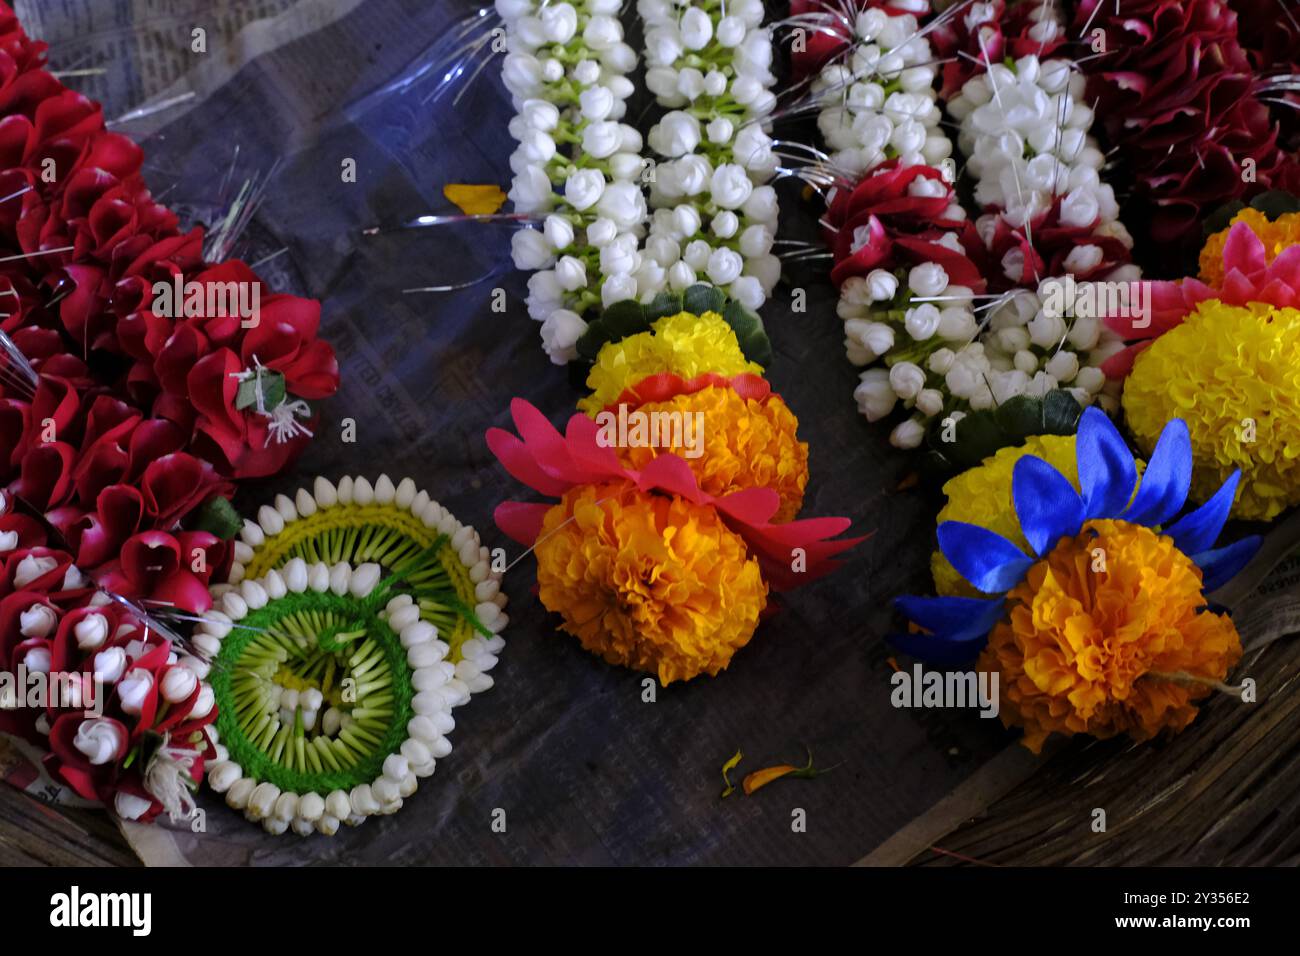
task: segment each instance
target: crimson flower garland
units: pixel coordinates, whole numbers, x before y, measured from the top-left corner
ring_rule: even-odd
[[[208,725],[215,719],[214,696],[205,682],[208,666],[194,657],[185,656],[156,630],[148,627],[128,602],[116,601],[81,574],[70,553],[51,546],[41,523],[13,511],[6,495],[0,517],[0,672],[13,682],[0,682],[0,730],[48,750],[43,760],[51,774],[85,798],[103,802],[124,819],[151,821],[164,811],[175,819],[187,817],[193,808],[191,792],[201,780],[205,759],[222,754]],[[129,540],[105,581],[119,593],[149,593],[174,603],[208,607],[194,598],[214,573],[223,574],[230,561],[228,543],[200,531],[172,536],[152,531]],[[207,572],[195,575],[181,559],[197,547],[208,555]],[[30,699],[34,686],[45,687],[42,699]]]
[[[202,227],[181,232],[177,216],[153,198],[141,174],[144,156],[138,144],[106,129],[100,104],[63,87],[45,68],[45,45],[27,38],[9,7],[0,2],[0,328],[0,644],[4,674],[44,675],[64,691],[41,702],[0,699],[0,729],[48,749],[44,762],[54,778],[130,820],[189,817],[206,759],[225,757],[211,724],[217,713],[206,663],[174,646],[141,611],[142,600],[200,614],[211,609],[210,584],[227,576],[233,555],[232,544],[208,530],[184,530],[203,505],[231,494],[237,481],[281,472],[312,437],[313,413],[306,401],[326,398],[338,389],[338,368],[332,348],[318,339],[320,307],[316,301],[272,293],[246,264],[204,261]]]
[[[270,292],[243,262],[205,263],[201,227],[181,233],[176,215],[152,198],[141,174],[144,151],[127,137],[106,130],[100,105],[66,88],[45,69],[45,45],[27,38],[9,7],[0,2],[0,290],[7,355],[0,376],[0,483],[58,528],[79,568],[104,573],[136,594],[140,585],[125,568],[127,543],[167,551],[166,539],[147,532],[173,532],[206,501],[230,494],[236,481],[280,473],[311,438],[313,415],[306,401],[329,397],[338,387],[338,368],[331,346],[319,340],[319,302]],[[186,290],[184,300],[155,309],[155,290],[175,285]],[[199,589],[181,589],[202,605]]]
[[[1134,197],[1151,206],[1152,215],[1146,233],[1154,242],[1151,253],[1173,271],[1199,247],[1201,220],[1205,213],[1238,198],[1243,200],[1273,187],[1297,191],[1300,167],[1278,147],[1278,132],[1260,95],[1261,81],[1239,41],[1237,15],[1224,0],[1128,0],[1118,14],[1107,0],[1080,0],[1074,11],[1074,27],[1102,37],[1104,52],[1078,61],[1089,77],[1088,101],[1096,101],[1112,147],[1118,147],[1124,173],[1134,186]],[[1276,10],[1270,20],[1281,19]]]

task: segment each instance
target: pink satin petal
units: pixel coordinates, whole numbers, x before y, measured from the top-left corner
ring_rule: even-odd
[[[1294,287],[1300,287],[1300,244],[1289,246],[1282,250],[1269,266],[1266,274],[1269,279],[1279,279]]]
[[[1150,340],[1129,346],[1105,360],[1100,367],[1104,374],[1111,380],[1119,380],[1128,376],[1132,370],[1135,359],[1140,352],[1151,344]]]
[[[747,525],[761,526],[770,521],[780,507],[780,495],[770,488],[748,488],[715,500],[715,506],[719,512]]]
[[[516,436],[500,428],[492,428],[485,434],[488,447],[512,477],[541,494],[560,497],[574,484],[555,477],[536,462],[527,446]]]
[[[674,454],[667,453],[659,455],[650,461],[642,470],[636,480],[638,486],[642,491],[661,490],[699,504],[709,503],[712,499],[700,491],[695,477],[685,460]]]
[[[539,535],[546,515],[553,505],[507,501],[500,504],[494,511],[494,520],[499,529],[514,541],[531,547]]]
[[[628,478],[628,472],[621,463],[614,448],[601,446],[599,439],[600,429],[593,419],[584,414],[574,414],[566,426],[565,438],[570,457],[576,466],[585,470],[587,474],[585,481],[599,480],[603,478]]]
[[[518,433],[539,463],[555,462],[555,456],[567,457],[567,447],[561,434],[550,422],[542,412],[525,400],[516,397],[511,403],[511,411]]]
[[[1230,229],[1223,251],[1224,272],[1229,272],[1235,269],[1253,281],[1262,276],[1268,265],[1264,243],[1245,222],[1237,222]]]
[[[1237,270],[1232,270],[1226,275],[1220,292],[1220,298],[1225,302],[1236,305],[1242,305],[1256,298],[1256,284],[1250,277]]]

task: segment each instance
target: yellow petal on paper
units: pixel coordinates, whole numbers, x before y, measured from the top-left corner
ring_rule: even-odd
[[[500,187],[494,184],[446,184],[443,189],[444,196],[464,213],[468,215],[489,215],[498,211],[504,203],[507,197]]]

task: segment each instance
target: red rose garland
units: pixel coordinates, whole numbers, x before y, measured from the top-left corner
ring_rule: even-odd
[[[16,683],[0,686],[0,730],[49,750],[44,759],[48,770],[86,799],[99,800],[125,818],[148,822],[164,811],[176,819],[188,816],[193,807],[190,791],[200,782],[205,759],[221,753],[208,726],[217,717],[211,689],[203,682],[208,667],[194,657],[180,657],[169,641],[146,625],[126,604],[115,601],[80,574],[71,554],[49,546],[42,526],[32,518],[0,509],[0,672],[18,676]],[[229,544],[201,531],[171,536],[153,531],[130,540],[104,579],[115,590],[208,609],[210,598],[199,598],[211,577],[229,567]],[[180,559],[194,548],[205,550],[207,573],[196,574]],[[37,704],[16,694],[30,694],[34,675],[46,675],[45,697]]]
[[[180,528],[210,498],[230,495],[236,481],[282,471],[311,437],[312,413],[305,401],[326,398],[339,386],[333,349],[318,339],[320,308],[316,301],[272,294],[243,262],[205,263],[201,227],[181,234],[175,214],[153,199],[141,175],[144,153],[130,138],[106,130],[100,105],[64,87],[44,69],[45,45],[26,37],[9,7],[0,1],[0,330],[0,559],[0,667],[7,672],[56,676],[74,697],[49,696],[45,703],[0,699],[0,729],[49,749],[44,761],[54,778],[130,820],[189,816],[206,759],[223,754],[210,725],[217,715],[205,662],[179,653],[136,608],[143,599],[201,614],[211,608],[209,585],[229,572],[231,543],[207,532]],[[13,511],[19,501],[44,521]]]
[[[326,398],[338,388],[338,367],[331,347],[319,339],[319,302],[270,292],[243,262],[204,263],[202,228],[180,233],[176,216],[152,198],[141,176],[143,152],[130,138],[106,130],[100,105],[64,87],[44,69],[44,45],[26,37],[9,7],[0,2],[0,299],[0,326],[16,348],[0,371],[0,484],[46,517],[63,535],[77,565],[139,596],[162,581],[133,572],[128,554],[150,547],[155,566],[168,551],[169,534],[204,501],[232,492],[234,481],[281,472],[311,437],[312,413],[305,401]],[[207,601],[204,589],[168,587],[193,610]],[[185,292],[166,308],[154,308],[159,282]],[[223,294],[235,288],[258,307],[256,318]]]

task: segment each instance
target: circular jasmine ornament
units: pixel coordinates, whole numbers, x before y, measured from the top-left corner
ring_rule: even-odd
[[[471,691],[487,689],[503,641],[497,636],[469,638],[462,646],[463,658],[454,664],[437,627],[422,619],[412,594],[399,592],[400,573],[386,577],[377,563],[325,565],[292,558],[283,567],[224,591],[219,600],[220,613],[199,627],[199,636],[215,649],[210,679],[219,711],[217,726],[226,757],[208,767],[208,782],[234,808],[272,833],[335,833],[341,823],[358,826],[369,815],[394,813],[452,749],[446,735],[456,726],[451,711],[469,700]]]
[[[224,758],[208,767],[208,782],[232,806],[273,833],[335,833],[340,824],[358,825],[369,815],[395,812],[452,747],[446,737],[456,725],[450,711],[494,684],[489,674],[504,646],[505,594],[474,529],[461,523],[407,479],[396,485],[383,475],[372,485],[364,478],[343,478],[337,486],[322,478],[290,499],[282,494],[243,527],[229,583],[212,588],[216,606],[195,632],[194,643],[210,660]]]
[[[344,477],[336,484],[317,476],[310,491],[301,487],[293,496],[277,495],[272,504],[260,507],[255,520],[246,520],[236,545],[229,580],[232,584],[262,576],[294,558],[331,565],[375,563],[386,572],[403,571],[398,588],[411,594],[421,619],[437,627],[454,664],[463,660],[463,644],[477,633],[486,639],[494,637],[507,625],[506,596],[500,590],[501,571],[492,569],[490,553],[472,527],[464,525],[407,477],[396,484],[383,473],[372,483],[364,477]]]

